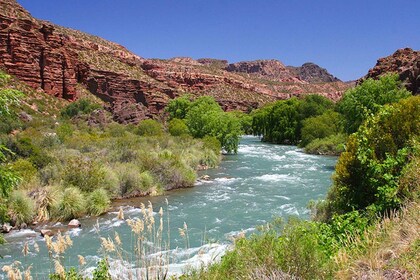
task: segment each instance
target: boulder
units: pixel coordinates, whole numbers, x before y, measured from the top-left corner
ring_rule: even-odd
[[[19,227],[21,229],[27,229],[28,227],[26,223],[22,223]]]
[[[3,233],[9,233],[13,228],[9,223],[5,223],[3,224],[1,229]]]
[[[69,228],[77,228],[81,227],[81,225],[80,221],[76,220],[78,219],[74,219],[70,221],[68,225]]]
[[[40,232],[42,237],[48,236],[52,236],[54,235],[53,231],[52,231],[48,229],[41,229],[41,230]]]
[[[210,176],[208,175],[203,175],[203,177],[202,175],[200,179],[202,180],[209,181],[210,180]]]

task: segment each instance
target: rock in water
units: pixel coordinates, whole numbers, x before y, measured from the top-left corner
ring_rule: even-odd
[[[81,223],[76,219],[74,219],[70,221],[68,225],[68,227],[73,228],[77,228],[81,227]]]
[[[42,237],[49,236],[53,236],[54,234],[51,230],[47,229],[42,229],[40,232]]]

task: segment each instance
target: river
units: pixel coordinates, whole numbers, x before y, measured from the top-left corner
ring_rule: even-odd
[[[200,172],[200,176],[209,175],[210,181],[198,181],[194,188],[172,191],[163,196],[157,197],[140,198],[130,201],[131,206],[123,206],[125,218],[134,218],[140,216],[140,203],[152,202],[155,213],[163,206],[165,223],[168,209],[170,220],[171,264],[167,266],[170,273],[180,273],[187,267],[194,267],[219,259],[231,243],[233,238],[241,232],[251,235],[258,225],[263,225],[277,217],[298,216],[302,218],[309,218],[309,211],[305,208],[310,199],[319,199],[324,197],[331,183],[331,177],[336,161],[336,157],[307,155],[294,146],[274,145],[260,142],[257,137],[245,136],[241,141],[237,155],[226,155],[219,168]],[[132,243],[132,233],[126,222],[117,219],[117,212],[111,212],[98,218],[90,218],[82,219],[82,228],[68,231],[73,241],[73,245],[66,253],[63,260],[66,265],[78,266],[77,254],[84,256],[87,263],[87,274],[100,258],[100,237],[114,236],[117,231],[124,243]],[[30,229],[6,234],[7,245],[0,246],[0,268],[18,259],[25,267],[32,264],[32,274],[35,279],[46,279],[53,266],[46,249],[44,239]],[[185,221],[188,227],[189,245],[186,249],[185,238],[180,237],[178,229],[183,227]],[[22,252],[25,241],[29,243],[30,252],[25,258]],[[33,249],[34,242],[39,245],[39,253]],[[0,270],[0,280],[6,276]],[[95,230],[99,226],[99,233]]]

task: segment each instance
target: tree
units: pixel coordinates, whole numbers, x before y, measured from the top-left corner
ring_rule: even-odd
[[[174,118],[169,122],[168,127],[169,133],[173,136],[189,135],[189,130],[187,126],[183,120],[176,118]]]
[[[379,80],[366,79],[362,84],[352,89],[348,90],[338,104],[338,111],[344,115],[346,122],[345,129],[348,133],[352,133],[356,132],[360,125],[371,115],[379,111],[380,108],[385,104],[397,102],[401,99],[409,97],[412,94],[401,85],[396,74],[382,76]]]
[[[303,126],[301,132],[301,139],[300,146],[304,147],[312,141],[316,139],[320,139],[343,132],[342,117],[339,113],[329,110],[321,115],[305,119],[303,122]]]
[[[399,185],[399,179],[405,166],[417,155],[419,147],[418,140],[420,136],[420,96],[415,96],[390,105],[386,106],[375,115],[368,118],[365,123],[361,125],[358,131],[350,136],[346,146],[346,151],[342,153],[338,161],[334,178],[334,184],[327,197],[329,212],[339,214],[354,210],[371,209],[376,213],[398,208],[404,198],[404,191]]]
[[[180,97],[170,100],[165,110],[169,113],[170,120],[171,119],[177,118],[180,119],[185,119],[186,116],[192,103],[190,100],[190,95],[187,95],[187,94]]]

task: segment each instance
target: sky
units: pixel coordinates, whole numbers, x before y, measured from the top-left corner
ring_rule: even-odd
[[[49,0],[18,0],[34,17],[99,36],[122,45],[139,56],[147,58],[169,58],[179,56],[185,56],[197,59],[205,57],[223,59],[232,62],[261,59],[277,59],[288,65],[299,66],[306,62],[314,62],[344,81],[357,79],[364,75],[375,65],[378,58],[390,55],[400,48],[409,47],[420,50],[420,0],[240,0]]]

